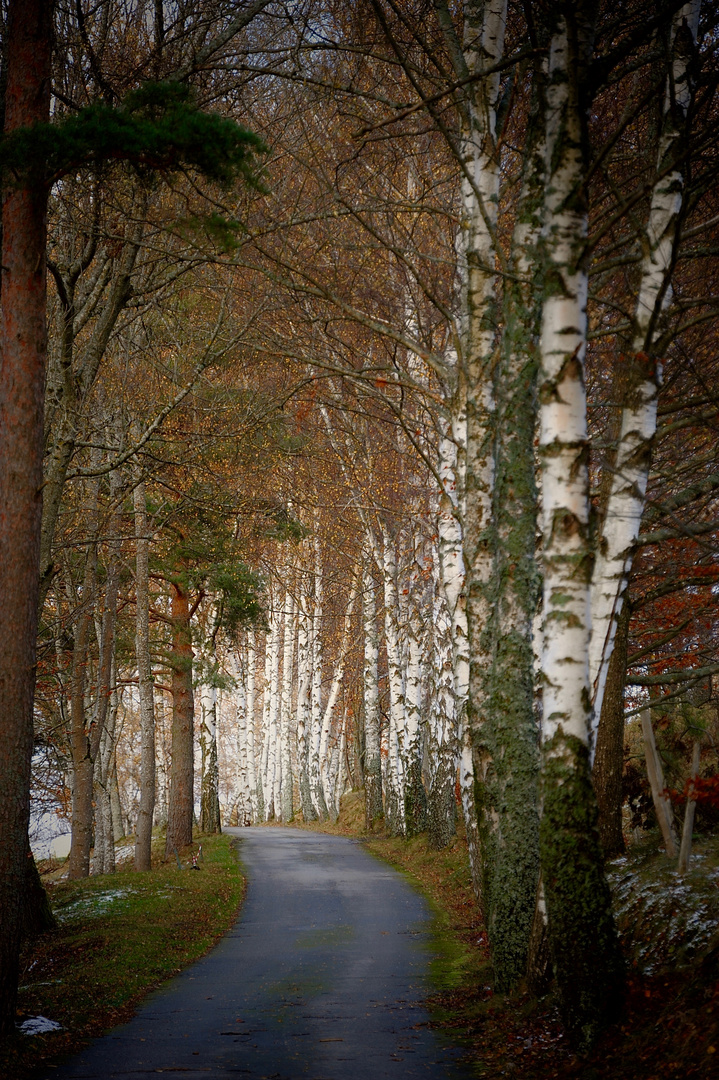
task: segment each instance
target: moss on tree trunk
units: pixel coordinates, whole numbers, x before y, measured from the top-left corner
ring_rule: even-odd
[[[540,846],[551,950],[562,1015],[573,1045],[581,1052],[592,1046],[601,1030],[618,1017],[622,1009],[624,969],[613,918],[609,889],[604,876],[602,855],[597,827],[597,808],[590,777],[588,749],[579,739],[565,735],[561,729],[544,748],[545,759],[542,782],[542,816],[540,828]]]

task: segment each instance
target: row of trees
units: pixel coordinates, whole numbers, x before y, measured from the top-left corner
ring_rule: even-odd
[[[578,1046],[589,1045],[620,1004],[622,971],[601,859],[620,848],[626,685],[671,700],[717,670],[711,604],[716,579],[713,330],[716,214],[716,25],[710,5],[659,0],[617,12],[602,4],[369,0],[361,5],[246,3],[54,7],[53,122],[29,143],[23,129],[47,121],[52,6],[40,1],[5,28],[3,362],[2,539],[9,605],[4,612],[3,722],[14,754],[3,777],[3,830],[12,840],[2,872],[4,1002],[11,1004],[25,859],[35,640],[40,640],[36,735],[71,761],[74,875],[88,873],[93,831],[96,869],[111,868],[113,730],[122,701],[138,710],[142,744],[135,864],[148,867],[154,803],[153,686],[163,685],[173,701],[167,852],[192,839],[194,697],[201,715],[203,825],[218,823],[213,687],[235,687],[239,744],[238,809],[243,820],[334,814],[352,753],[364,778],[368,817],[408,836],[427,825],[438,847],[451,835],[458,781],[474,879],[488,928],[498,986],[510,990],[527,972],[541,983],[547,940],[567,1027]],[[48,363],[44,370],[45,263],[50,270]]]

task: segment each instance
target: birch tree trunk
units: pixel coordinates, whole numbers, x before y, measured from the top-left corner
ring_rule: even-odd
[[[168,819],[169,785],[169,779],[168,756],[166,746],[166,703],[164,691],[160,690],[155,692],[155,711],[156,773],[156,799],[154,819],[154,824],[162,828],[166,828]]]
[[[273,652],[273,662],[271,692],[271,713],[270,717],[271,745],[270,767],[272,800],[272,810],[274,819],[281,820],[282,767],[281,742],[281,670],[284,618],[284,612],[278,614],[276,651]],[[268,787],[270,782],[268,775]]]
[[[321,764],[320,747],[323,720],[322,705],[323,650],[322,631],[323,573],[318,526],[318,520],[315,518],[314,553],[314,604],[312,624],[312,676],[311,699],[311,730],[309,760],[309,770],[310,790],[315,813],[320,820],[326,820],[328,815],[321,777]]]
[[[365,752],[364,763],[365,807],[365,826],[368,831],[373,830],[383,817],[380,734],[379,685],[378,677],[379,643],[374,580],[369,566],[369,553],[365,551],[365,560],[363,568],[362,603],[364,648],[363,687]]]
[[[589,773],[590,701],[588,664],[590,625],[589,591],[592,556],[589,533],[588,452],[584,374],[587,279],[581,260],[587,229],[585,201],[586,77],[593,46],[593,30],[589,3],[563,3],[553,8],[547,98],[545,225],[545,285],[540,346],[541,355],[539,448],[542,479],[542,504],[544,629],[543,654],[542,811],[540,845],[550,940],[562,1016],[571,1039],[580,1050],[591,1046],[601,1029],[616,1015],[621,999],[622,967],[596,826],[596,806]]]
[[[481,897],[481,872],[472,744],[467,719],[470,663],[466,597],[466,579],[461,520],[465,489],[464,461],[466,448],[466,420],[463,389],[464,380],[460,379],[453,406],[450,424],[440,440],[439,469],[441,484],[438,524],[440,581],[451,619],[451,629],[460,793],[474,890],[477,896]]]
[[[404,802],[403,747],[405,719],[405,706],[399,622],[398,624],[399,600],[397,593],[396,564],[394,541],[387,530],[383,528],[382,566],[384,593],[384,620],[390,703],[388,739],[388,766],[386,776],[385,816],[390,832],[396,835],[404,833],[404,821],[403,806]]]
[[[661,358],[656,355],[655,342],[663,308],[670,295],[670,286],[685,186],[685,124],[692,101],[690,70],[695,50],[701,0],[692,0],[677,11],[672,27],[662,122],[657,159],[657,180],[653,189],[643,246],[639,288],[635,310],[630,363],[626,372],[627,388],[611,488],[593,575],[591,597],[592,631],[589,662],[594,711],[593,739],[598,725],[612,649],[642,517],[657,417],[657,404],[661,375]]]
[[[270,820],[271,811],[272,793],[268,786],[270,746],[271,681],[272,677],[272,657],[271,638],[274,631],[274,612],[270,611],[270,630],[265,635],[265,654],[264,663],[261,734],[261,755],[260,770],[263,814],[262,821]]]
[[[200,739],[202,770],[200,817],[200,830],[204,833],[221,833],[219,797],[219,781],[217,739],[217,688],[213,685],[202,684],[200,693],[201,713]]]
[[[523,169],[509,260],[509,273],[503,284],[502,333],[495,375],[496,399],[495,478],[493,494],[494,554],[490,587],[492,614],[488,629],[491,664],[485,676],[486,720],[476,732],[475,754],[484,776],[477,807],[480,839],[483,905],[498,989],[509,991],[525,976],[539,879],[539,735],[534,696],[533,625],[539,603],[540,577],[536,557],[537,501],[534,445],[537,410],[536,390],[541,278],[537,248],[541,226],[544,188],[544,72],[539,62],[533,73],[532,97],[523,150]]]
[[[237,653],[233,653],[236,691],[237,767],[238,796],[237,801],[237,823],[241,828],[253,824],[253,815],[249,768],[248,735],[249,720],[247,705],[247,681],[246,656],[242,659]]]
[[[283,823],[291,822],[294,817],[293,786],[294,780],[292,771],[291,748],[291,726],[292,688],[294,668],[294,643],[296,631],[295,606],[294,597],[287,591],[285,599],[284,619],[283,662],[280,724],[281,778],[281,798],[280,802],[281,818]]]
[[[491,370],[496,341],[497,244],[496,229],[499,194],[499,161],[496,149],[496,112],[500,82],[498,72],[482,77],[481,71],[498,63],[503,55],[507,8],[506,0],[467,0],[464,5],[464,38],[461,51],[464,78],[474,77],[465,96],[462,137],[461,219],[458,243],[462,290],[461,367],[466,390],[466,460],[463,536],[470,666],[466,716],[460,715],[460,775],[467,816],[480,811],[471,805],[467,789],[471,749],[474,790],[479,797],[489,765],[482,729],[487,721],[486,673],[491,663],[490,636],[491,600],[489,592],[492,564],[492,496],[495,464],[493,451],[495,408]],[[475,883],[479,885],[478,864],[475,859]],[[480,901],[484,909],[485,899],[480,890]]]
[[[280,669],[283,622],[281,612],[273,607],[272,614],[269,663],[269,686],[265,688],[268,694],[267,727],[266,737],[268,750],[265,795],[266,820],[271,820],[281,813],[280,799],[281,769],[279,738],[280,698]]]
[[[404,815],[405,835],[409,838],[423,831],[427,823],[427,802],[422,773],[422,715],[423,693],[422,677],[425,665],[424,646],[424,627],[426,620],[423,616],[423,569],[420,564],[421,549],[416,538],[413,564],[409,577],[409,608],[407,620],[407,659],[405,685],[405,764]]]
[[[149,871],[151,867],[151,848],[153,819],[155,806],[155,726],[154,697],[149,640],[149,539],[145,484],[141,482],[135,485],[133,496],[134,505],[136,548],[136,568],[135,581],[136,605],[135,643],[140,711],[141,760],[140,765],[140,797],[136,830],[134,865],[135,871]]]
[[[341,640],[331,686],[324,712],[321,731],[319,752],[320,774],[325,805],[331,820],[336,821],[338,814],[338,807],[335,802],[335,783],[331,774],[332,756],[330,748],[334,711],[343,682],[346,659],[349,648],[353,613],[358,591],[358,582],[356,578],[352,583],[344,619]]]
[[[435,851],[445,848],[455,834],[455,787],[457,772],[457,734],[455,718],[454,676],[451,637],[451,625],[446,603],[440,593],[438,580],[434,599],[432,625],[431,690],[429,724],[429,755],[431,766],[431,774],[427,804],[428,839]]]
[[[264,821],[264,807],[261,803],[262,793],[259,765],[257,758],[257,747],[255,727],[256,681],[256,667],[257,663],[255,631],[250,628],[247,632],[246,669],[247,749],[247,758],[248,780],[252,803],[252,822]]]
[[[298,618],[298,686],[296,706],[297,714],[297,764],[299,793],[303,822],[316,820],[316,814],[312,803],[309,768],[309,755],[311,736],[311,698],[313,641],[312,620],[307,593],[303,591],[300,596]]]

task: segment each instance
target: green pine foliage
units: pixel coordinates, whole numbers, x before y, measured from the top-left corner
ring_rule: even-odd
[[[267,149],[260,137],[228,118],[204,112],[198,107],[188,86],[182,82],[146,82],[128,95],[116,108],[100,101],[58,121],[20,129],[0,138],[0,165],[3,183],[25,182],[29,176],[36,182],[51,184],[65,176],[101,162],[128,162],[141,174],[173,174],[190,170],[223,187],[239,179],[255,187],[260,187],[258,159]]]

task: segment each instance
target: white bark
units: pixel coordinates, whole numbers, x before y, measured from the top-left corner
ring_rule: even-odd
[[[239,827],[250,826],[253,822],[252,802],[248,763],[248,730],[249,722],[247,708],[246,672],[245,665],[239,655],[232,653],[234,676],[236,685],[235,696],[236,731],[237,749],[237,823]]]
[[[333,725],[333,715],[343,681],[346,661],[351,642],[352,617],[358,593],[358,577],[352,583],[343,624],[342,635],[330,690],[324,712],[321,731],[319,754],[321,782],[326,808],[332,817],[336,818],[338,808],[335,803],[335,794],[331,771],[330,739]]]
[[[300,594],[298,616],[298,651],[297,674],[298,683],[296,707],[297,757],[298,782],[301,806],[304,820],[312,820],[314,813],[310,792],[309,769],[309,740],[311,733],[311,716],[312,646],[311,617],[308,598],[304,591]]]
[[[321,760],[320,747],[323,723],[322,704],[323,650],[322,630],[323,596],[323,570],[317,516],[315,522],[314,549],[314,604],[312,624],[312,675],[311,698],[311,729],[309,758],[310,790],[314,811],[321,820],[326,819],[327,813],[321,775]]]
[[[470,667],[466,596],[466,580],[461,521],[461,497],[464,490],[462,467],[466,422],[461,411],[454,416],[451,430],[441,439],[439,465],[442,484],[438,522],[440,582],[451,620],[452,662],[456,715],[459,777],[462,808],[474,883],[479,882],[479,853],[476,809],[474,795],[474,772],[471,737],[467,721],[467,706]]]
[[[282,618],[279,610],[273,610],[272,619],[272,630],[270,646],[270,681],[269,694],[267,783],[268,801],[266,805],[266,820],[279,816],[281,809],[280,801],[281,767],[279,738],[280,700],[280,667],[282,636]]]
[[[457,776],[458,748],[456,717],[456,697],[454,689],[454,668],[450,613],[443,592],[440,587],[438,559],[434,562],[435,587],[431,627],[430,706],[428,712],[428,747],[429,767],[428,802],[428,830],[430,842],[434,848],[441,849],[448,843],[455,830],[455,785]]]
[[[290,822],[294,817],[293,799],[293,776],[291,758],[291,726],[292,692],[294,665],[294,645],[296,630],[295,605],[293,596],[287,591],[285,599],[283,618],[283,662],[280,727],[281,759],[281,790],[279,807],[282,822]]]
[[[220,829],[218,752],[217,741],[217,687],[203,683],[200,690],[201,715],[200,730],[200,743],[202,767],[200,828],[206,832],[214,832]],[[216,668],[214,658],[210,667]]]
[[[369,568],[369,552],[365,550],[365,561],[363,571],[362,597],[364,650],[363,686],[365,752],[364,766],[367,826],[371,827],[374,821],[382,816],[382,779],[380,737],[380,714],[378,672],[379,656],[379,642],[374,581]]]
[[[473,81],[465,98],[467,114],[462,139],[463,173],[461,187],[461,216],[458,240],[460,272],[463,279],[462,325],[462,365],[466,388],[466,399],[459,398],[462,412],[466,409],[466,479],[467,499],[464,520],[465,565],[471,582],[469,619],[472,638],[472,662],[477,668],[477,678],[472,678],[472,704],[478,724],[482,722],[483,702],[481,671],[488,659],[482,655],[480,639],[491,613],[485,588],[491,576],[492,552],[485,535],[492,517],[492,494],[494,479],[493,433],[494,401],[490,363],[495,343],[495,326],[491,313],[496,300],[498,250],[496,236],[500,176],[499,159],[496,149],[496,112],[500,83],[498,71]],[[464,56],[468,75],[479,76],[482,70],[499,62],[503,56],[507,9],[506,0],[468,0],[464,6]]]
[[[658,179],[653,189],[644,243],[639,290],[635,310],[632,366],[627,403],[623,409],[614,473],[593,576],[591,595],[592,635],[590,646],[590,672],[594,709],[593,733],[595,742],[614,639],[642,517],[657,418],[657,407],[662,365],[650,355],[660,312],[670,295],[670,279],[685,180],[682,164],[672,164],[679,155],[681,134],[676,122],[677,108],[685,116],[691,100],[686,54],[675,49],[671,76],[667,81],[657,165]],[[695,42],[698,29],[700,0],[694,0],[677,11],[673,26],[673,41],[683,22]]]
[[[251,819],[253,823],[259,820],[259,795],[261,791],[257,758],[255,731],[256,673],[257,658],[256,653],[256,639],[254,630],[250,629],[247,632],[246,659],[246,714],[247,718],[246,737],[247,772],[251,803]]]
[[[400,634],[400,628],[398,623],[399,601],[397,590],[394,542],[387,530],[383,529],[382,567],[384,592],[384,609],[385,643],[387,658],[390,705],[389,714],[387,786],[388,796],[386,810],[395,820],[390,821],[391,827],[403,829],[404,778],[403,771],[404,749],[405,707]]]
[[[543,742],[550,742],[559,729],[587,745],[590,718],[588,656],[590,626],[588,569],[589,563],[589,516],[586,407],[584,372],[587,320],[587,276],[578,259],[587,231],[586,213],[571,197],[585,179],[579,111],[570,100],[570,46],[565,17],[560,16],[563,32],[554,34],[550,51],[547,102],[547,187],[545,196],[547,271],[554,286],[544,300],[540,346],[542,366],[539,417],[539,448],[542,470],[542,497],[541,518],[544,547]]]

